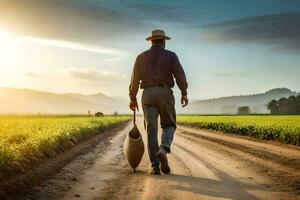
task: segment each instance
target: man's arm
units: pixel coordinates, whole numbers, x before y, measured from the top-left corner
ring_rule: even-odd
[[[176,80],[176,82],[178,86],[181,91],[182,96],[186,96],[187,95],[187,91],[188,85],[186,79],[185,73],[179,60],[176,54],[174,53],[173,70],[173,74]]]
[[[138,106],[136,96],[138,91],[141,78],[139,62],[139,57],[137,57],[134,65],[131,77],[131,81],[129,87],[130,106],[130,108],[133,110],[135,110],[135,107],[138,111]]]
[[[181,103],[183,106],[183,107],[187,105],[188,103],[187,91],[188,85],[186,78],[185,73],[181,64],[176,54],[174,52],[173,70],[173,74],[176,80],[176,83],[181,91],[181,95],[182,95],[181,99]]]

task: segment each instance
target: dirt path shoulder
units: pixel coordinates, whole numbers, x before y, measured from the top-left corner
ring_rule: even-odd
[[[119,132],[117,131],[123,130],[129,123],[124,123],[114,128],[111,128],[98,135],[81,142],[75,146],[68,150],[64,152],[59,154],[54,158],[48,159],[39,165],[31,169],[26,171],[25,173],[19,174],[9,179],[0,180],[0,200],[11,199],[16,199],[31,191],[33,187],[45,184],[43,182],[57,173],[62,169],[69,163],[72,162],[77,156],[84,155],[96,147],[97,151],[101,152],[109,143],[109,139]],[[94,160],[90,158],[84,166],[88,167],[88,162],[92,162]]]

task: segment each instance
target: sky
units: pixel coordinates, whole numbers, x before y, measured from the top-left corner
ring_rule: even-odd
[[[188,0],[184,1],[116,0],[10,0],[0,0],[0,87],[28,88],[59,93],[71,92],[89,94],[100,92],[112,96],[127,97],[130,77],[133,64],[137,55],[150,47],[150,43],[144,39],[151,34],[152,29],[163,29],[172,39],[165,44],[167,49],[176,52],[185,70],[189,85],[188,94],[193,99],[205,99],[226,96],[259,93],[278,87],[286,87],[296,91],[300,91],[300,0]],[[174,88],[178,95],[178,89]]]

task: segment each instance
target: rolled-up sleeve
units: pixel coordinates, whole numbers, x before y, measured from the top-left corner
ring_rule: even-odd
[[[131,77],[131,79],[129,87],[129,96],[131,101],[136,101],[136,97],[139,87],[141,79],[140,66],[139,55],[136,59],[133,69]]]
[[[181,93],[183,96],[187,95],[187,91],[188,85],[186,78],[186,76],[182,66],[176,54],[174,52],[173,59],[173,74],[176,81],[176,83],[181,91]]]

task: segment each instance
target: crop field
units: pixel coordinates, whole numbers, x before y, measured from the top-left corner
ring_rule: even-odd
[[[108,128],[126,121],[130,118],[126,116],[119,116],[113,117],[109,116],[105,117],[89,117],[47,116],[37,117],[31,116],[33,117],[0,117],[0,170],[3,172],[13,168],[13,169],[23,171],[23,167],[30,166],[43,158],[51,157],[60,152],[70,147],[89,136],[98,134]]]
[[[284,143],[296,145],[300,145],[300,115],[290,116],[270,116],[258,115],[256,116],[178,116],[178,120],[177,120],[179,124],[191,126],[199,128],[211,129],[224,132],[254,137],[257,138],[262,139],[279,141]]]

